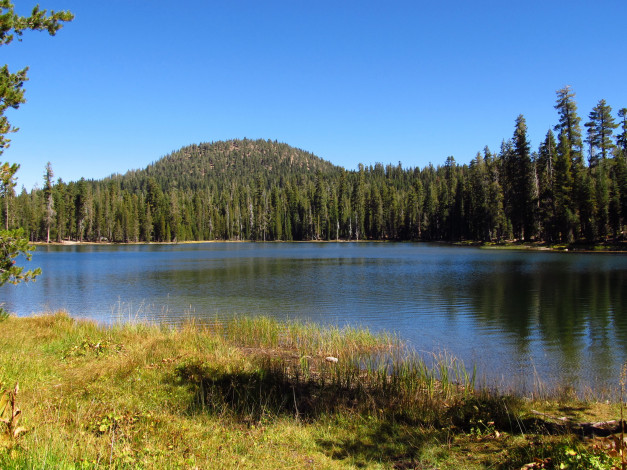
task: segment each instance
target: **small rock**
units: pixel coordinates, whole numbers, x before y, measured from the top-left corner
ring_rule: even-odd
[[[331,356],[329,356],[325,358],[325,361],[332,363],[336,363],[338,362],[338,358]]]

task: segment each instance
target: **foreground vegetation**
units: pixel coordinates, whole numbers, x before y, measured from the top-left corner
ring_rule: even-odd
[[[266,318],[240,319],[224,325],[188,325],[175,329],[141,324],[104,327],[59,313],[30,318],[7,317],[0,324],[0,380],[5,391],[0,397],[1,427],[0,468],[493,468],[566,468],[609,468],[620,463],[615,438],[589,436],[593,433],[609,434],[617,430],[576,423],[619,418],[620,406],[578,400],[570,396],[528,399],[477,388],[473,376],[457,360],[443,356],[427,363],[405,350],[396,338],[352,329],[322,328],[304,323],[280,323]]]

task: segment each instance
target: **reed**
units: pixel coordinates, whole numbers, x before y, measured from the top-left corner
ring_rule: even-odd
[[[400,341],[396,336],[386,333],[373,334],[367,328],[342,327],[332,326],[322,327],[316,323],[296,321],[283,322],[265,316],[239,317],[222,322],[215,322],[208,326],[208,331],[221,335],[228,340],[246,347],[267,348],[277,348],[312,353],[320,353],[324,352],[329,355],[338,355],[342,353],[379,349],[388,349],[398,345]]]
[[[340,410],[423,423],[429,423],[440,419],[443,411],[474,393],[476,370],[469,371],[461,361],[446,354],[434,355],[427,364],[421,356],[406,347],[396,336],[385,333],[374,334],[364,329],[324,327],[310,323],[295,322],[283,323],[267,317],[249,317],[212,325],[205,333],[224,337],[252,355],[251,361],[239,370],[217,368],[211,362],[194,360],[177,367],[178,378],[194,389],[197,406],[251,422],[278,416],[294,416],[298,419],[310,420]],[[330,362],[329,357],[337,358],[337,362]]]

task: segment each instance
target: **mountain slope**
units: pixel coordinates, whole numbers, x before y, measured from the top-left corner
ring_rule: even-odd
[[[322,173],[327,174],[337,172],[341,169],[309,152],[275,141],[237,139],[188,146],[174,152],[149,165],[146,169],[130,171],[121,177],[123,187],[132,190],[144,187],[148,178],[153,178],[164,192],[174,188],[181,190],[200,190],[211,186],[221,188],[227,183],[248,184],[261,177],[269,186],[279,183],[282,179],[290,179],[299,175]]]

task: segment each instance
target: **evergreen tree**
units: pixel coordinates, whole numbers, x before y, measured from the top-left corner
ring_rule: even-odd
[[[574,100],[575,94],[569,85],[557,91],[557,100],[555,106],[558,112],[559,118],[559,123],[553,128],[559,134],[563,129],[566,133],[569,149],[573,161],[578,164],[582,162],[582,140],[580,124],[581,120],[577,113],[577,106]]]
[[[319,170],[316,175],[315,190],[313,200],[313,206],[315,222],[315,238],[318,239],[327,238],[328,233],[327,229],[328,223],[328,217],[327,204],[328,202],[326,185],[323,178],[322,174]]]
[[[349,239],[353,236],[350,230],[349,230],[351,214],[350,207],[351,209],[350,193],[349,186],[348,188],[347,174],[346,170],[343,170],[340,175],[338,194],[338,202],[337,206],[338,214],[338,234],[340,237]]]
[[[489,241],[490,237],[489,214],[489,197],[490,181],[487,166],[481,154],[478,152],[475,158],[470,165],[469,189],[470,195],[468,212],[471,238],[477,240]]]
[[[414,197],[413,205],[409,205],[408,213],[412,213],[411,218],[412,221],[410,233],[410,239],[420,239],[422,236],[422,224],[424,201],[424,187],[420,177],[419,179],[420,173],[417,171],[415,175],[416,177],[412,185],[410,192]]]
[[[587,137],[586,141],[589,146],[589,157],[590,167],[595,167],[598,163],[600,157],[604,161],[610,156],[610,152],[615,148],[612,138],[613,130],[618,127],[611,114],[611,108],[602,98],[589,114],[590,121],[585,124],[587,128]]]
[[[437,239],[440,227],[437,209],[440,206],[438,196],[437,185],[435,179],[429,179],[426,183],[424,203],[423,216],[424,238],[428,240]]]
[[[613,181],[615,185],[615,189],[617,202],[617,232],[620,232],[622,227],[627,219],[627,158],[615,158],[614,173],[614,177]]]
[[[8,282],[14,284],[21,282],[27,282],[33,280],[41,273],[41,269],[37,268],[33,270],[24,271],[24,268],[15,264],[15,259],[19,256],[23,256],[27,261],[31,261],[31,252],[35,248],[27,244],[28,240],[24,238],[23,229],[19,229],[2,231],[2,235],[0,238],[0,287]]]
[[[552,241],[555,231],[552,225],[555,215],[555,201],[554,194],[555,172],[555,163],[557,148],[553,132],[549,130],[544,140],[540,146],[536,163],[536,168],[538,184],[539,212],[539,219],[544,240]]]
[[[608,161],[604,160],[598,165],[594,173],[595,199],[595,212],[596,232],[597,236],[604,240],[608,236],[609,220],[610,192],[610,184],[607,171]]]
[[[89,196],[89,191],[87,183],[83,177],[78,182],[74,205],[75,206],[76,228],[76,235],[79,242],[82,242],[85,234],[89,235],[89,230],[91,222],[91,199]]]
[[[530,152],[530,147],[527,137],[527,129],[526,122],[523,116],[519,115],[516,120],[515,129],[511,147],[508,146],[504,156],[504,162],[506,169],[508,196],[509,219],[511,220],[515,238],[524,238],[527,242],[534,234],[534,216],[533,191],[534,180],[533,169]]]
[[[504,208],[504,192],[502,182],[502,172],[500,166],[500,160],[495,158],[487,146],[484,149],[484,159],[487,168],[489,180],[489,185],[488,198],[489,196],[488,210],[489,240],[494,238],[499,239],[510,236]]]
[[[21,165],[15,164],[10,165],[7,161],[0,168],[0,194],[4,202],[4,212],[5,230],[9,230],[10,209],[9,206],[10,199],[14,196],[14,188],[16,184],[15,179],[15,174]]]
[[[572,164],[572,159],[570,155],[570,143],[568,139],[567,131],[564,128],[559,135],[559,144],[557,148],[556,154],[554,178],[554,198],[555,202],[554,215],[554,220],[551,226],[551,230],[555,238],[559,238],[564,242],[572,242],[574,235],[574,231],[575,217],[572,196],[573,187]]]
[[[356,240],[359,240],[363,236],[365,229],[364,230],[365,214],[365,172],[363,164],[359,164],[359,168],[357,180],[353,187],[353,191],[351,199],[352,205],[352,211],[354,223],[354,227],[353,228]]]
[[[43,192],[45,204],[46,205],[45,210],[46,238],[46,243],[50,243],[50,231],[55,215],[53,192],[52,182],[53,174],[52,168],[49,161],[46,166],[46,170],[44,174],[44,183]]]
[[[67,215],[65,197],[65,193],[66,185],[60,177],[53,189],[54,206],[56,211],[56,227],[57,241],[60,242],[65,238],[67,231]]]
[[[609,228],[615,240],[619,235],[621,231],[621,202],[619,186],[616,175],[616,166],[613,169],[613,176],[609,178],[609,199],[608,216]]]
[[[596,209],[596,194],[594,186],[594,181],[590,173],[578,167],[575,172],[576,198],[579,208],[579,235],[585,240],[590,243],[596,239],[597,235],[596,231],[597,227],[595,219]]]
[[[622,108],[618,111],[618,115],[622,120],[620,125],[621,129],[621,133],[617,135],[616,140],[616,144],[619,151],[619,156],[621,153],[623,158],[627,158],[627,108]]]

